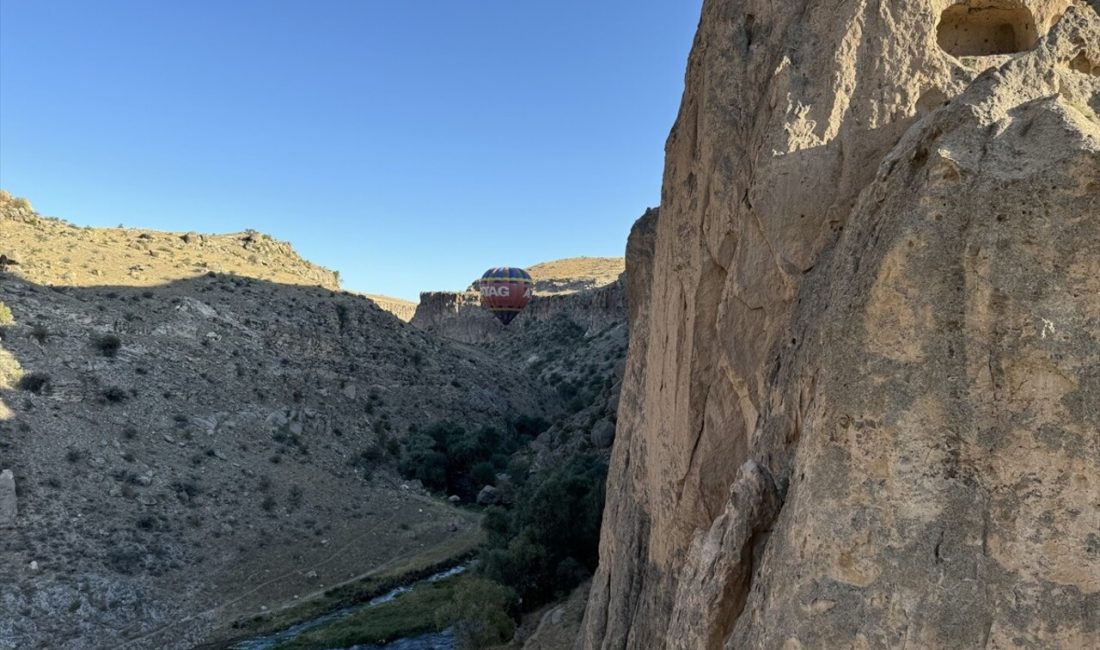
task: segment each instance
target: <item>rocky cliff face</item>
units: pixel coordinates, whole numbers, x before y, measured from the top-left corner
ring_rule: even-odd
[[[369,299],[385,311],[389,312],[404,322],[410,322],[416,312],[417,304],[412,302],[384,295],[368,294],[363,295]]]
[[[827,3],[706,0],[689,67],[681,114],[670,137],[651,283],[631,286],[632,337],[621,400],[601,548],[580,645],[587,648],[1018,647],[1091,647],[1100,642],[1100,537],[1100,433],[1100,118],[1100,18],[1085,2],[1000,0]]]
[[[480,296],[474,291],[459,292],[443,291],[435,292],[422,292],[414,315],[410,322],[414,326],[424,331],[467,343],[474,343],[489,340],[504,328],[489,312],[480,307]]]
[[[513,330],[564,317],[581,326],[589,335],[615,324],[624,323],[627,309],[623,258],[571,258],[539,264],[528,269],[535,283],[535,294],[530,303],[514,322]],[[482,307],[479,294],[472,289],[462,292],[423,292],[410,323],[424,331],[467,343],[485,343],[497,340],[509,330]],[[655,217],[657,209],[649,209],[646,214]]]
[[[492,314],[482,307],[479,294],[472,292],[423,292],[411,323],[424,331],[467,343],[493,342],[508,331]],[[589,333],[615,323],[625,322],[626,312],[626,295],[623,278],[610,284],[572,293],[563,293],[544,296],[536,295],[520,315],[513,322],[514,328],[547,321],[560,316],[566,317],[582,326]]]

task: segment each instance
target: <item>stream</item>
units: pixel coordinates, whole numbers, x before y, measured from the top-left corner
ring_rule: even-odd
[[[391,601],[403,594],[411,592],[419,585],[437,582],[460,574],[467,570],[468,565],[462,564],[410,584],[397,587],[374,598],[367,602],[343,608],[297,624],[278,632],[241,641],[232,646],[232,650],[270,650],[279,644],[289,641],[308,631],[340,620]],[[331,650],[452,650],[456,647],[453,631],[445,630],[440,632],[399,639],[384,645],[356,645],[348,648]]]

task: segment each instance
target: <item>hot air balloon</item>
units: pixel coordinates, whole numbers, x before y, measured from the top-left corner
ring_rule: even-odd
[[[495,267],[485,272],[478,283],[482,305],[494,314],[503,324],[508,325],[528,303],[532,295],[533,283],[530,275],[524,269],[509,267]]]

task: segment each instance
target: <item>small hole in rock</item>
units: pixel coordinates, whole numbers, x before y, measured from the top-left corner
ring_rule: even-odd
[[[1100,64],[1094,64],[1087,56],[1085,52],[1081,52],[1073,59],[1068,63],[1068,67],[1075,71],[1096,76],[1100,76]]]

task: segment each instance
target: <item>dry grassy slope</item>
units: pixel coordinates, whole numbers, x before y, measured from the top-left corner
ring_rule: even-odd
[[[123,639],[140,638],[132,647],[188,647],[216,626],[377,567],[397,555],[446,543],[471,523],[443,505],[402,488],[387,469],[388,457],[367,460],[375,476],[367,481],[357,459],[390,436],[444,417],[491,422],[512,415],[553,409],[557,398],[518,367],[483,350],[438,340],[404,324],[364,298],[322,289],[212,273],[155,286],[49,287],[33,280],[58,269],[52,257],[35,259],[25,242],[36,241],[43,252],[81,241],[76,228],[32,216],[3,222],[6,253],[22,263],[0,276],[0,300],[11,308],[16,322],[2,329],[0,364],[0,466],[13,469],[19,489],[18,526],[0,536],[0,611],[16,614],[0,617],[0,647],[117,647]],[[109,258],[136,238],[117,230],[113,249],[105,234],[96,247],[76,246]],[[116,357],[105,356],[95,341],[110,334],[121,341]],[[20,247],[8,247],[8,232],[19,232]],[[29,373],[42,377],[42,387],[21,380]],[[274,277],[302,275],[269,267]],[[184,621],[148,638],[142,634]],[[460,531],[448,531],[457,516]]]
[[[132,286],[153,286],[214,272],[255,278],[283,284],[308,285],[339,289],[337,273],[303,260],[289,244],[254,231],[219,235],[176,233],[140,229],[78,227],[64,221],[38,215],[24,202],[0,190],[0,253],[18,261],[19,274],[30,281],[46,285],[85,286],[123,285]]]
[[[621,257],[578,257],[551,261],[537,264],[527,269],[535,282],[536,293],[540,295],[549,295],[572,292],[600,287],[615,282],[625,269],[625,260]]]

